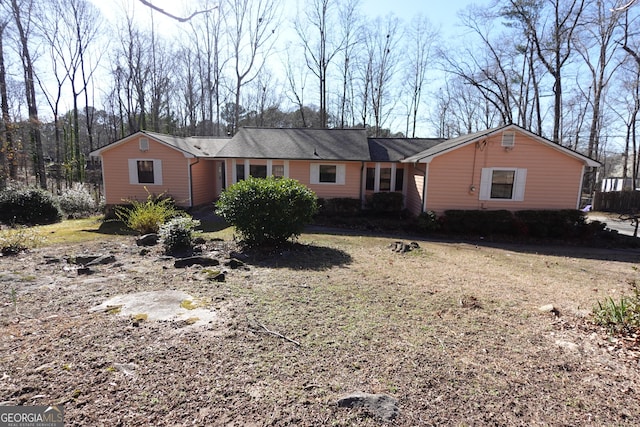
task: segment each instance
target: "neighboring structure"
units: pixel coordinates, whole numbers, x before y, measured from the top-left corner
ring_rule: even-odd
[[[213,202],[227,186],[247,177],[283,176],[295,179],[308,186],[321,198],[357,198],[364,202],[367,195],[375,192],[396,191],[403,193],[406,207],[415,214],[430,210],[440,213],[448,209],[505,209],[509,210],[578,208],[585,168],[601,166],[598,162],[513,125],[509,125],[448,140],[438,139],[368,138],[363,129],[291,129],[243,128],[232,138],[177,137],[141,131],[94,151],[91,156],[101,156],[106,205],[119,204],[128,199],[145,199],[148,193],[171,195],[181,206],[192,207]]]

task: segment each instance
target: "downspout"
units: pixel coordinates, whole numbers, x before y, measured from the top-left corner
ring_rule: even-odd
[[[190,163],[189,166],[189,181],[188,179],[189,185],[190,205],[190,207],[194,207],[193,204],[193,192],[192,171],[192,167],[200,162],[200,158],[196,157],[196,162]]]
[[[363,160],[361,163],[360,184],[360,191],[361,209],[364,208],[365,200],[365,192],[364,188],[365,182],[363,178],[363,176],[365,169],[365,163]]]

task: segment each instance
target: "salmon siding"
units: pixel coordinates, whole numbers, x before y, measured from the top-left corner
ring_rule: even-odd
[[[224,188],[249,176],[259,177],[276,176],[294,178],[310,188],[321,198],[354,198],[363,201],[374,192],[402,191],[406,209],[416,215],[428,210],[440,213],[449,209],[505,209],[509,210],[578,208],[584,168],[600,166],[598,162],[546,140],[512,124],[448,140],[421,138],[367,138],[365,130],[349,129],[283,129],[243,128],[233,138],[179,137],[142,131],[93,152],[91,156],[101,156],[106,203],[110,205],[120,204],[129,199],[144,200],[149,193],[171,195],[179,205],[187,207],[208,204],[216,200]]]
[[[440,213],[448,209],[502,209],[511,210],[534,209],[566,209],[577,208],[583,167],[583,163],[555,149],[517,133],[512,148],[503,148],[501,135],[492,136],[483,141],[465,146],[433,159],[429,165],[428,182],[426,193],[426,209]],[[513,198],[509,199],[482,197],[483,184],[483,170],[485,170],[485,178],[490,179],[487,173],[497,171],[513,172],[512,179],[521,178],[523,197],[519,199]]]
[[[172,148],[151,139],[142,136],[131,139],[115,148],[102,153],[103,176],[106,204],[110,205],[121,204],[128,200],[144,200],[149,193],[157,195],[164,193],[174,198],[180,205],[190,205],[189,182],[189,167],[190,159],[185,158],[184,154]],[[156,174],[160,173],[159,179],[155,179],[151,182],[136,180],[138,162],[152,162]],[[147,139],[149,148],[141,152],[140,145],[140,139]]]

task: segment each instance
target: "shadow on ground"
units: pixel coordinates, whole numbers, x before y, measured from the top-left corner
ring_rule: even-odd
[[[277,248],[250,248],[245,250],[240,254],[244,262],[250,265],[272,268],[284,268],[300,270],[306,270],[321,271],[329,269],[333,267],[347,265],[352,262],[352,258],[348,253],[338,249],[328,247],[311,245],[306,245],[298,243],[294,243]]]

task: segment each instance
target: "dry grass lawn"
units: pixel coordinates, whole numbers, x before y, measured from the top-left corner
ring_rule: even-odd
[[[43,248],[24,256],[0,259],[1,324],[0,361],[0,400],[8,404],[64,404],[66,425],[309,425],[370,426],[382,423],[364,410],[337,408],[336,399],[349,392],[385,393],[398,399],[400,414],[392,425],[407,426],[434,425],[637,425],[640,418],[639,357],[626,341],[608,340],[606,333],[590,325],[590,312],[597,300],[630,292],[630,284],[639,280],[639,251],[567,247],[545,247],[418,241],[420,248],[401,255],[388,249],[394,238],[318,234],[307,234],[293,248],[247,258],[248,270],[233,270],[222,283],[207,281],[198,267],[178,270],[156,253],[141,255],[128,236],[107,241]],[[165,322],[135,322],[111,313],[88,313],[88,309],[117,294],[160,289],[184,290],[220,313],[220,321],[199,329]],[[89,251],[115,253],[119,263],[98,268],[93,276],[79,277],[62,263],[46,263],[47,257]],[[545,304],[554,304],[560,316],[538,310]],[[265,332],[264,327],[289,339]]]

